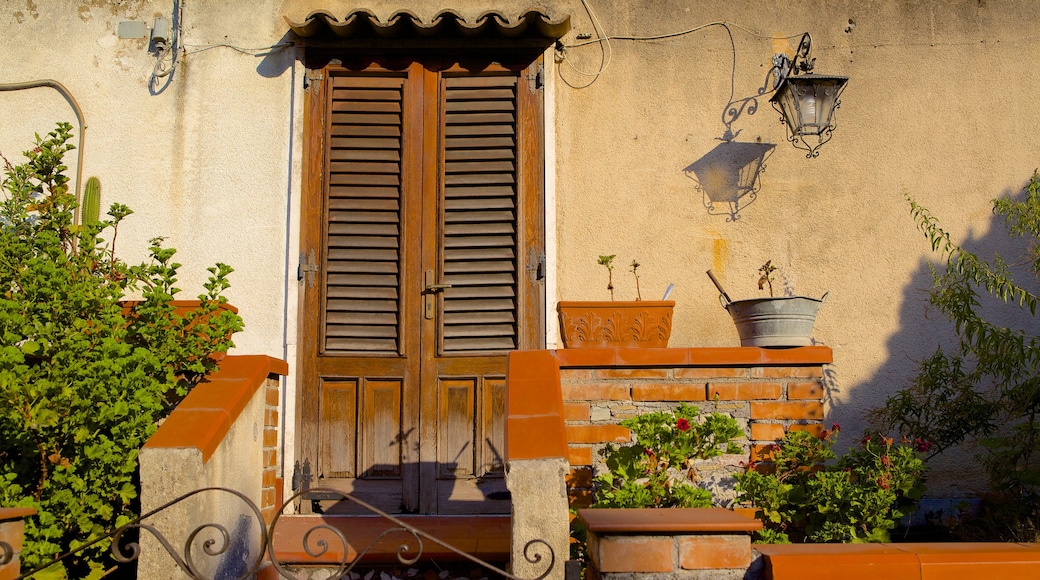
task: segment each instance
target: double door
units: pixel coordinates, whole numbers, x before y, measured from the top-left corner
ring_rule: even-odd
[[[504,482],[505,355],[511,350],[540,347],[543,339],[541,91],[528,78],[535,66],[509,67],[490,62],[475,67],[442,60],[324,66],[308,94],[306,117],[310,142],[303,208],[301,334],[298,413],[299,456],[312,466],[314,485],[344,490],[391,513],[508,513],[509,504]],[[323,502],[324,512],[350,511],[347,503]]]

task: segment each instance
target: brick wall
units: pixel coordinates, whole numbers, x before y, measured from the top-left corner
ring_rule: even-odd
[[[600,460],[599,452],[606,443],[628,443],[630,438],[629,430],[617,424],[624,419],[650,411],[673,409],[683,402],[697,405],[705,414],[715,410],[733,416],[744,429],[747,440],[743,442],[744,456],[727,456],[698,466],[698,472],[721,477],[738,469],[750,459],[756,461],[766,459],[767,446],[783,437],[785,431],[801,429],[819,431],[823,426],[824,366],[832,361],[832,351],[826,347],[803,347],[789,349],[732,348],[692,349],[586,349],[557,351],[570,472],[567,483],[572,505],[585,507],[592,499],[591,481]]]
[[[279,381],[269,378],[265,386],[265,401],[263,447],[263,461],[261,511],[266,522],[270,524],[282,502],[282,482],[279,471],[279,448],[278,443],[280,396]]]

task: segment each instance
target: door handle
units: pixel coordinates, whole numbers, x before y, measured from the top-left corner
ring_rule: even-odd
[[[433,270],[426,270],[424,276],[425,288],[423,292],[425,296],[424,313],[426,319],[430,320],[434,319],[436,311],[436,293],[452,287],[452,284],[435,283],[435,274]]]

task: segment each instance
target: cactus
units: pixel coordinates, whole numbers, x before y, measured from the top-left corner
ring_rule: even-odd
[[[84,225],[89,225],[98,223],[100,215],[100,180],[96,177],[92,176],[87,180],[81,204],[80,223]]]

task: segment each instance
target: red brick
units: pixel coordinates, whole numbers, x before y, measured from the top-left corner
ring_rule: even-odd
[[[262,487],[274,489],[277,477],[277,473],[274,469],[270,469],[263,472],[262,481]]]
[[[588,488],[592,487],[593,472],[591,467],[580,467],[576,468],[572,468],[569,474],[565,476],[565,482],[568,488]]]
[[[593,371],[590,369],[560,369],[560,378],[561,382],[571,382],[591,379],[593,375]]]
[[[781,419],[804,420],[823,420],[823,402],[809,401],[799,401],[797,402],[750,402],[751,419]]]
[[[796,424],[788,426],[788,431],[808,431],[817,436],[821,434],[823,429],[823,425],[819,423],[812,424]]]
[[[628,429],[619,425],[607,424],[602,425],[570,425],[566,426],[566,438],[569,443],[604,443],[611,442],[628,443],[631,439],[631,433]]]
[[[608,383],[603,383],[599,384],[575,385],[563,385],[562,388],[563,401],[598,400],[630,400],[630,391],[628,386]]]
[[[576,509],[585,508],[591,506],[595,499],[595,495],[591,490],[583,489],[570,489],[568,492],[568,496],[569,506]]]
[[[276,426],[279,422],[278,418],[279,414],[277,410],[267,409],[265,412],[265,426]]]
[[[646,572],[672,572],[674,568],[674,558],[673,541],[671,537],[623,536],[608,536],[599,538],[597,553],[591,555],[598,570],[603,573]]]
[[[568,458],[570,465],[592,465],[592,449],[589,447],[576,447],[570,446],[568,449]]]
[[[822,399],[824,395],[822,383],[815,381],[811,382],[788,382],[788,400],[807,399]]]
[[[755,444],[751,446],[750,458],[752,462],[772,461],[774,451],[771,444],[766,445]]]
[[[280,402],[280,395],[278,387],[268,387],[265,394],[266,398],[265,402],[267,406],[279,407]]]
[[[263,490],[262,494],[262,498],[261,507],[269,507],[275,505],[276,495],[274,488]]]
[[[278,430],[270,428],[265,428],[264,432],[263,445],[266,448],[272,447],[276,447],[278,442]]]
[[[607,368],[605,369],[597,369],[594,373],[595,377],[601,379],[624,378],[668,378],[668,369],[654,368]]]
[[[821,366],[786,366],[784,367],[756,367],[751,370],[751,376],[754,378],[823,378],[823,370]]]
[[[263,467],[270,467],[277,465],[277,450],[267,450],[263,452]]]
[[[633,385],[632,390],[632,401],[705,401],[705,385],[701,383],[694,384],[661,384]]]
[[[713,400],[718,395],[719,400],[742,400],[765,399],[779,399],[782,393],[782,387],[781,383],[748,382],[746,383],[713,383],[708,385],[707,400]]]
[[[764,440],[771,441],[778,441],[783,438],[785,431],[783,425],[778,423],[752,423],[750,427],[751,439],[760,441]]]
[[[714,378],[747,378],[749,369],[741,367],[691,367],[675,369],[674,374],[675,378],[711,379]]]
[[[563,417],[565,421],[587,421],[591,418],[590,403],[579,403],[569,402],[563,404]]]
[[[678,543],[680,568],[687,570],[722,569],[745,569],[750,565],[752,556],[749,535],[706,536],[702,535],[694,537],[680,537]]]

